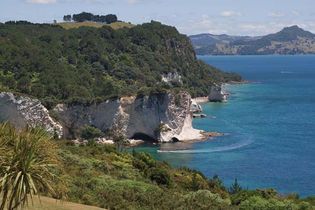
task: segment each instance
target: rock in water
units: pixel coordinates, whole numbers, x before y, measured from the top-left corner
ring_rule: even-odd
[[[228,94],[223,91],[222,86],[223,85],[213,85],[211,88],[209,96],[209,101],[212,102],[226,102],[227,100],[227,96]]]

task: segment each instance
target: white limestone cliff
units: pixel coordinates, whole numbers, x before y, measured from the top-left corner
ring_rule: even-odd
[[[0,122],[9,122],[19,129],[26,127],[27,125],[31,127],[40,126],[44,128],[52,134],[56,135],[60,138],[63,136],[62,127],[60,124],[50,117],[49,112],[40,102],[39,100],[30,98],[25,96],[17,96],[12,93],[4,92],[0,92]]]
[[[39,126],[43,127],[48,131],[61,137],[72,139],[79,138],[83,127],[87,125],[93,126],[106,133],[108,131],[118,124],[120,124],[121,131],[128,139],[135,139],[140,136],[161,142],[166,142],[192,140],[196,140],[204,138],[202,131],[194,129],[192,125],[191,96],[186,92],[181,92],[177,95],[169,93],[153,94],[148,96],[130,97],[123,97],[119,99],[90,104],[91,105],[81,104],[73,105],[59,104],[50,112],[54,114],[54,120],[49,114],[49,111],[41,104],[39,100],[24,96],[19,96],[12,93],[1,92],[0,95],[0,122],[8,121],[18,128],[22,128],[26,126]]]
[[[201,131],[192,128],[192,114],[190,110],[191,104],[191,98],[189,94],[185,92],[181,92],[181,94],[175,95],[168,93],[137,97],[123,97],[118,100],[105,102],[88,106],[82,105],[66,106],[68,105],[58,105],[54,110],[63,126],[65,136],[69,138],[74,138],[78,136],[80,132],[80,128],[86,125],[90,125],[96,127],[105,132],[112,128],[116,120],[117,116],[123,116],[124,131],[127,138],[133,139],[134,137],[143,136],[163,142],[193,140],[202,138]],[[161,129],[161,125],[165,128],[166,129]]]

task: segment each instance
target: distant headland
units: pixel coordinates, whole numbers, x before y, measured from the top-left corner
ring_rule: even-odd
[[[295,25],[296,26],[287,27],[276,33],[263,36],[232,36],[224,34],[222,35],[205,34],[201,34],[190,36],[190,38],[195,49],[197,54],[202,55],[261,55],[280,54],[284,55],[303,54],[315,54],[315,34],[305,30]]]

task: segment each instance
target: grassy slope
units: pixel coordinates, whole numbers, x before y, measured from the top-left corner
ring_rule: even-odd
[[[111,27],[116,30],[122,28],[133,28],[131,27],[135,26],[129,23],[123,22],[117,22],[109,24],[105,24],[96,22],[62,22],[57,24],[59,25],[66,29],[78,28],[83,26],[99,28],[106,25]]]
[[[27,209],[26,207],[25,210],[99,210],[103,209],[101,208],[90,206],[74,203],[63,201],[61,201],[46,197],[41,197],[40,201],[36,196],[34,199],[34,205],[30,205]]]

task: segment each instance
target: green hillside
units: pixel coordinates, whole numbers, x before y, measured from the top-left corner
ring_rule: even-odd
[[[13,91],[34,96],[40,99],[49,107],[59,102],[68,102],[79,101],[84,102],[98,99],[102,100],[108,98],[124,95],[145,94],[152,92],[159,92],[177,88],[189,90],[193,96],[199,96],[207,94],[212,83],[217,83],[241,79],[238,75],[224,73],[197,60],[192,46],[188,38],[184,35],[179,34],[176,28],[164,25],[158,22],[153,22],[133,27],[116,30],[106,26],[100,28],[90,27],[81,27],[67,30],[58,25],[40,24],[33,24],[25,22],[12,22],[0,25],[0,89]],[[177,72],[182,78],[182,82],[175,82],[171,84],[162,82],[162,75],[170,72]]]
[[[241,188],[236,179],[232,186],[228,188],[224,186],[222,180],[217,176],[210,178],[205,177],[201,172],[184,167],[174,168],[167,163],[155,160],[149,154],[132,151],[128,152],[124,151],[120,152],[113,145],[100,145],[91,140],[85,145],[76,145],[72,142],[54,139],[41,128],[27,128],[20,130],[14,128],[8,124],[0,124],[0,209],[20,209],[20,206],[30,210],[43,209],[51,210],[90,209],[98,209],[91,206],[109,209],[146,209],[150,210],[157,209],[200,209],[227,210],[232,209],[249,210],[253,209],[262,210],[314,210],[315,202],[315,197],[300,199],[298,195],[294,194],[284,196],[279,194],[273,189],[246,190]],[[43,196],[42,204],[39,202],[37,195],[60,198],[67,202],[61,203]],[[34,198],[32,203],[30,198]],[[89,206],[77,205],[84,204]]]

